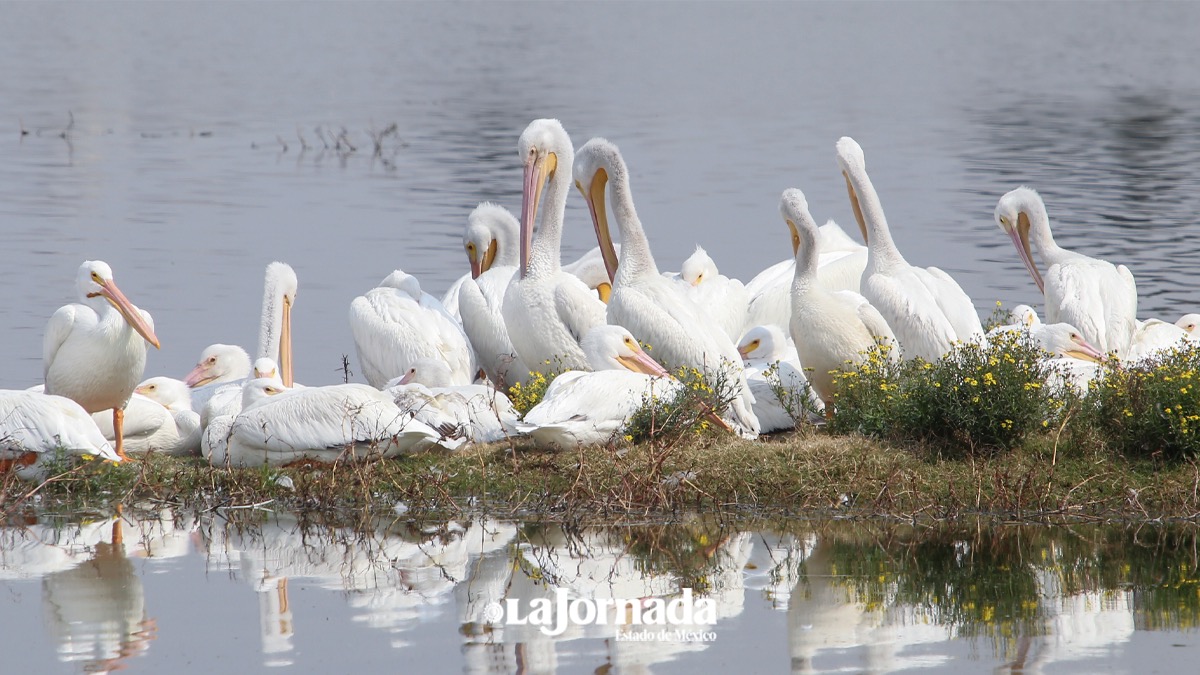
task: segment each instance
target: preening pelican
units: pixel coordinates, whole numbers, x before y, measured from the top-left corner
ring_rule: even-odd
[[[124,430],[125,450],[131,454],[144,454],[151,451],[178,456],[198,453],[200,448],[200,415],[191,409],[189,389],[183,381],[165,377],[153,377],[138,385],[125,410]],[[105,413],[95,413],[93,417],[102,434],[112,440],[114,432],[109,416]]]
[[[798,419],[806,417],[816,422],[825,406],[808,382],[794,345],[777,325],[769,323],[751,327],[738,343],[738,351],[742,356],[748,382],[755,397],[754,410],[759,420],[762,434],[795,428]],[[778,388],[784,393],[784,401],[780,401]]]
[[[686,295],[695,307],[701,308],[717,322],[731,340],[737,340],[745,329],[748,312],[749,294],[741,281],[720,274],[715,262],[699,244],[694,253],[685,260],[680,268],[679,279]]]
[[[1115,266],[1108,262],[1063,249],[1054,242],[1044,201],[1035,190],[1022,186],[1001,197],[995,210],[995,219],[999,227],[1009,235],[1029,273],[1045,296],[1047,323],[1066,322],[1078,327],[1086,338],[1103,351],[1124,356],[1137,325],[1137,292],[1133,274],[1123,265]],[[1031,245],[1036,247],[1042,262],[1047,268],[1045,278],[1040,274],[1032,256]]]
[[[22,478],[30,480],[42,477],[46,471],[45,463],[55,458],[60,449],[70,455],[90,455],[106,460],[117,461],[121,459],[103,436],[90,415],[77,403],[69,398],[32,391],[0,390],[0,470],[12,469]]]
[[[279,466],[302,460],[325,462],[344,461],[393,456],[438,442],[445,444],[440,433],[399,410],[390,395],[367,385],[357,383],[287,390],[272,379],[260,378],[245,384],[242,412],[233,419],[224,443],[212,447],[210,460],[214,465],[249,466]],[[221,428],[225,425],[214,419],[209,426]]]
[[[442,304],[451,316],[461,319],[460,306],[460,296],[464,284],[471,279],[475,279],[494,266],[516,266],[518,258],[518,246],[519,226],[516,220],[506,208],[490,202],[482,202],[469,214],[463,241],[469,264],[470,270],[451,285],[441,300]]]
[[[895,246],[879,198],[865,169],[865,158],[860,146],[851,137],[841,137],[836,146],[839,166],[845,178],[852,207],[867,237],[868,257],[861,281],[861,293],[878,311],[893,331],[905,358],[919,357],[932,362],[942,357],[956,341],[981,341],[984,334],[981,322],[971,300],[953,278],[937,267],[920,268],[910,265]]]
[[[791,287],[795,273],[795,253],[800,241],[797,232],[791,232],[793,255],[787,259],[765,269],[744,285],[749,296],[747,325],[774,324],[787,331],[790,322],[791,300]],[[829,220],[819,228],[817,240],[821,252],[818,262],[817,279],[826,289],[860,291],[860,282],[867,258],[867,247],[858,243],[848,236],[836,222]]]
[[[373,387],[383,387],[390,379],[403,375],[415,360],[423,358],[439,358],[446,361],[456,384],[467,384],[473,381],[477,368],[476,360],[461,326],[432,295],[423,292],[417,278],[396,269],[382,281],[379,286],[352,300],[349,315],[350,325],[363,374]]]
[[[529,124],[519,139],[518,148],[524,167],[524,183],[521,222],[519,270],[506,290],[502,311],[510,338],[517,353],[529,368],[540,371],[547,364],[558,370],[587,369],[587,359],[579,343],[590,328],[605,323],[605,306],[581,280],[561,270],[560,247],[566,201],[570,189],[573,148],[569,137],[557,119],[538,119]],[[546,200],[540,224],[535,237],[534,226],[544,191]]]
[[[77,402],[89,413],[112,409],[116,454],[124,459],[122,427],[125,407],[143,374],[146,358],[146,342],[159,347],[150,314],[134,306],[116,286],[110,266],[102,261],[85,261],[78,270],[76,280],[82,304],[72,304],[61,307],[52,315],[46,327],[43,343],[43,358],[46,393],[65,396]]]
[[[392,395],[397,405],[402,411],[411,412],[416,419],[436,429],[456,438],[461,438],[470,443],[483,443],[500,441],[515,433],[515,425],[520,419],[509,398],[492,386],[476,384],[454,386],[448,367],[441,360],[421,359],[414,363],[404,376],[388,383],[385,391]]]
[[[501,245],[497,239],[480,258],[477,254],[479,246],[473,250],[468,244],[468,256],[471,260],[472,278],[468,278],[461,288],[458,298],[459,312],[463,328],[480,367],[491,381],[499,387],[506,387],[518,382],[524,382],[528,375],[529,369],[516,353],[503,318],[502,309],[505,291],[517,270],[519,257],[515,241],[519,225],[516,219],[506,208],[486,202],[477,206],[468,217],[468,236],[474,231],[513,231],[512,240]]]
[[[559,375],[551,382],[542,401],[526,414],[523,422],[516,425],[520,431],[532,437],[539,447],[567,448],[608,443],[624,428],[629,417],[643,405],[648,395],[671,398],[682,385],[670,377],[663,367],[643,351],[629,331],[619,326],[603,325],[591,329],[582,344],[594,372],[573,370]]]
[[[269,358],[275,360],[280,368],[280,375],[283,385],[287,387],[293,386],[292,342],[291,333],[291,310],[296,298],[298,282],[295,272],[288,264],[280,262],[273,262],[266,268],[258,351],[257,358]]]
[[[863,360],[865,352],[878,343],[892,345],[890,355],[896,358],[895,337],[888,323],[877,309],[862,295],[847,290],[830,291],[817,280],[817,265],[820,253],[817,241],[817,228],[810,214],[805,197],[799,189],[788,189],[782,194],[780,211],[789,228],[800,236],[796,251],[795,275],[792,287],[792,306],[790,331],[801,361],[811,372],[809,376],[812,386],[824,403],[826,415],[832,415],[836,393],[833,372]]]
[[[694,307],[675,282],[662,276],[657,268],[642,226],[634,208],[626,166],[616,146],[606,139],[591,139],[580,150],[573,171],[576,184],[585,197],[610,274],[615,273],[612,293],[607,308],[607,323],[626,327],[638,339],[650,345],[657,359],[668,368],[690,367],[709,372],[723,368],[736,392],[726,418],[742,436],[758,436],[760,426],[752,408],[754,401],[734,341]],[[607,220],[605,200],[606,185],[611,180],[613,187],[611,199],[623,246],[620,263],[618,267]]]

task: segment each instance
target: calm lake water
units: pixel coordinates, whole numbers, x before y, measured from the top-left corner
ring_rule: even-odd
[[[1035,287],[991,216],[999,195],[1024,182],[1042,191],[1062,245],[1128,265],[1138,278],[1142,318],[1196,312],[1194,271],[1200,233],[1200,5],[1193,3],[720,4],[174,3],[6,3],[0,34],[0,216],[5,264],[0,266],[0,387],[22,388],[41,382],[41,331],[56,307],[75,300],[74,273],[83,259],[106,259],[129,298],[154,314],[163,349],[150,354],[146,375],[183,376],[210,342],[255,345],[264,266],[276,259],[292,264],[301,282],[294,320],[296,377],[309,385],[341,381],[341,355],[354,353],[347,321],[349,302],[398,267],[438,295],[466,270],[461,238],[466,214],[485,198],[519,211],[521,177],[516,138],[534,117],[559,117],[578,145],[598,134],[619,144],[630,166],[637,204],[662,269],[676,269],[697,243],[709,249],[724,273],[744,279],[791,253],[777,204],[783,188],[803,188],[817,218],[853,222],[832,147],[843,134],[861,142],[899,247],[913,264],[938,265],[954,274],[986,316],[996,301],[1039,305]],[[735,531],[704,524],[570,531],[557,526],[474,522],[305,530],[293,519],[234,512],[158,522],[127,513],[120,546],[111,520],[10,526],[0,541],[6,643],[5,671],[249,672],[276,665],[290,672],[377,671],[381,662],[422,672],[877,671],[907,669],[1174,672],[1195,665],[1197,601],[1194,535],[1158,529],[1022,528],[916,533],[894,526],[795,523],[778,531]],[[562,587],[577,597],[672,597],[684,587],[704,588],[719,612],[711,643],[618,642],[613,628],[574,628],[560,638],[479,621],[483,597],[533,598]],[[581,199],[570,199],[563,256],[572,257],[595,245]],[[367,132],[395,125],[376,156]],[[355,152],[324,147],[343,129]]]
[[[388,518],[346,526],[254,510],[222,510],[197,517],[132,507],[122,517],[76,522],[47,519],[0,528],[0,617],[10,646],[4,665],[13,672],[260,672],[269,667],[297,673],[351,672],[494,673],[894,672],[1187,672],[1194,667],[1200,617],[1196,528],[961,525],[918,529],[901,524],[803,520],[752,530],[696,518],[672,525],[617,525],[590,529],[553,523],[511,523],[480,518],[420,523]],[[684,618],[686,594],[692,592],[693,620],[672,626],[617,624],[619,614],[591,615],[570,605],[625,598],[643,604],[679,602],[675,617]],[[695,640],[633,641],[633,636],[679,629]],[[532,622],[539,602],[553,605],[544,627]],[[569,618],[556,607],[562,594]]]

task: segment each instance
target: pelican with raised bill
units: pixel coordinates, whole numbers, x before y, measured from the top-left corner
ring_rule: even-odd
[[[955,280],[937,267],[920,268],[908,263],[895,245],[877,193],[867,173],[862,148],[851,137],[843,137],[836,143],[837,161],[845,179],[852,208],[867,238],[868,254],[860,285],[861,293],[878,311],[893,331],[905,358],[919,357],[930,362],[940,359],[955,342],[981,341],[985,338],[982,324],[971,300]]]
[[[256,358],[269,358],[275,360],[280,369],[280,377],[285,387],[290,387],[294,385],[293,374],[291,312],[296,298],[298,287],[297,277],[291,265],[280,262],[273,262],[266,267],[258,353]]]
[[[147,343],[160,347],[150,314],[132,304],[116,284],[110,266],[102,261],[86,261],[78,268],[76,280],[81,302],[60,307],[51,317],[46,327],[43,343],[43,359],[46,393],[64,396],[78,402],[89,414],[112,408],[116,454],[124,460],[122,427],[125,407],[142,377],[146,360]]]
[[[1137,327],[1137,293],[1135,280],[1128,268],[1061,248],[1054,241],[1044,201],[1034,189],[1022,186],[1007,193],[1000,198],[995,210],[995,222],[1011,239],[1022,261],[1045,298],[1047,323],[1066,322],[1078,327],[1086,339],[1104,352],[1114,352],[1120,357],[1125,356]],[[1044,278],[1033,260],[1031,247],[1036,247],[1047,272]]]

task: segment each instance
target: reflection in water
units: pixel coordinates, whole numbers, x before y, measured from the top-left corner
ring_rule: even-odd
[[[132,561],[199,554],[212,574],[208,580],[180,576],[171,584],[194,588],[196,600],[188,615],[222,617],[229,607],[208,607],[206,586],[227,577],[257,594],[260,664],[304,672],[322,670],[307,646],[317,635],[295,627],[333,620],[288,597],[298,591],[340,595],[351,619],[348,631],[384,634],[383,649],[417,659],[428,653],[429,630],[460,644],[462,669],[468,673],[645,672],[696,667],[744,639],[745,631],[785,622],[791,672],[886,672],[915,668],[951,668],[966,655],[1002,672],[1045,672],[1061,668],[1092,670],[1146,659],[1136,648],[1138,632],[1173,631],[1172,643],[1193,643],[1200,612],[1195,529],[1166,527],[1036,526],[942,526],[924,528],[888,523],[797,521],[780,530],[746,531],[702,518],[671,525],[582,527],[549,523],[506,523],[483,518],[430,522],[373,520],[346,525],[291,514],[233,511],[202,516],[198,527],[167,512],[148,512],[77,524],[51,520],[0,529],[0,578],[10,585],[40,579],[46,630],[61,660],[81,663],[85,671],[109,671],[152,660],[151,640],[164,638],[147,608],[146,566]],[[610,605],[604,623],[564,621],[561,635],[547,635],[539,625],[506,623],[491,613],[495,603],[516,603],[522,616],[540,599],[679,599],[686,589],[713,602],[716,623],[671,627],[712,633],[713,640],[625,640],[641,627],[618,623]],[[760,654],[749,665],[777,670],[771,654]],[[207,627],[221,642],[227,618]],[[1169,668],[1173,653],[1154,654],[1155,664]],[[445,646],[435,662],[446,670]],[[254,670],[255,663],[238,663],[235,669]]]

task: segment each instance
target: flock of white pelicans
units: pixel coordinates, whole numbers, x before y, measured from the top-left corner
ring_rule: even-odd
[[[859,144],[845,136],[836,143],[837,160],[865,246],[858,243],[831,221],[818,228],[800,189],[786,189],[779,205],[795,254],[744,283],[721,275],[700,247],[677,274],[660,274],[635,208],[626,164],[614,143],[596,137],[577,150],[559,121],[540,118],[524,129],[517,146],[524,173],[521,220],[497,205],[481,203],[468,218],[464,242],[470,269],[440,300],[422,291],[416,278],[397,270],[350,305],[350,322],[362,371],[369,383],[304,387],[292,381],[290,318],[298,283],[290,266],[274,262],[267,269],[257,362],[238,346],[212,344],[184,379],[143,378],[147,344],[159,347],[150,315],[134,306],[118,288],[107,263],[87,260],[76,274],[81,303],[60,307],[45,327],[43,388],[0,392],[0,460],[24,476],[39,476],[53,450],[123,461],[129,452],[201,453],[215,465],[254,466],[394,456],[436,446],[448,449],[525,434],[540,446],[561,448],[611,442],[648,395],[670,396],[681,384],[670,375],[685,366],[709,373],[720,368],[737,391],[721,417],[728,430],[746,438],[795,426],[763,374],[772,363],[783,387],[808,395],[814,409],[832,413],[837,394],[832,372],[859,361],[876,342],[893,343],[892,357],[938,360],[958,342],[987,340],[975,305],[950,275],[935,267],[913,267],[896,248]],[[1187,315],[1175,323],[1138,319],[1135,281],[1129,269],[1057,246],[1043,201],[1034,189],[1020,187],[1000,197],[994,216],[1044,296],[1046,324],[1027,306],[1020,306],[1009,329],[1029,331],[1051,357],[1067,365],[1076,385],[1085,388],[1102,360],[1137,360],[1191,338],[1200,315]],[[588,204],[599,246],[572,264],[559,260],[564,213],[573,182]],[[520,417],[503,392],[535,371],[560,371],[540,404]],[[622,245],[615,245],[609,225],[609,202]]]

